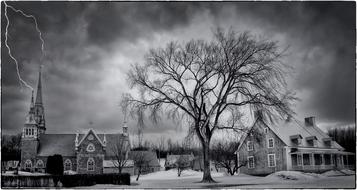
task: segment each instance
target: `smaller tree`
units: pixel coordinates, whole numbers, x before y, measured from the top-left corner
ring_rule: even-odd
[[[234,175],[238,170],[241,167],[246,165],[246,161],[243,161],[239,163],[238,164],[235,152],[236,151],[239,144],[240,143],[234,142],[221,141],[213,145],[211,150],[212,156],[212,160],[214,161],[216,169],[219,167],[225,168],[230,175]]]
[[[150,166],[150,162],[152,161],[149,156],[148,156],[144,153],[148,151],[133,151],[132,154],[133,155],[132,158],[134,162],[134,165],[137,170],[137,176],[136,181],[138,181],[140,176],[144,170],[145,171],[148,170]]]
[[[186,155],[180,154],[177,159],[175,163],[176,169],[177,167],[178,177],[182,176],[181,175],[182,171],[187,169],[190,168],[191,164],[191,163],[193,160],[193,155],[191,159],[191,155]]]
[[[118,169],[118,173],[122,173],[122,169],[126,166],[128,160],[128,156],[129,146],[127,141],[122,138],[120,139],[119,139],[112,145],[111,150],[114,154],[115,159],[111,161],[113,161],[113,165]]]

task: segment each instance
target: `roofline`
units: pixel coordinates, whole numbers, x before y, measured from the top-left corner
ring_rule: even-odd
[[[79,146],[89,134],[90,132],[91,131],[92,131],[94,135],[98,140],[103,147],[105,147],[105,146],[98,136],[97,135],[93,129],[89,129],[88,131],[80,141],[77,146]]]
[[[257,121],[261,121],[261,123],[262,123],[272,131],[284,144],[286,147],[287,145],[278,134],[276,134],[274,130],[273,130],[263,121],[259,119],[256,119],[255,121],[250,128],[252,128],[259,122]],[[237,149],[235,152],[235,154],[238,153],[238,152],[243,144],[243,143],[247,137],[249,135],[245,135],[245,136],[242,140]]]

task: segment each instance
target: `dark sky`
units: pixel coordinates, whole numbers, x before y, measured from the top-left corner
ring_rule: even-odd
[[[34,87],[36,87],[39,64],[43,63],[43,93],[48,133],[71,133],[91,128],[103,132],[120,132],[123,118],[119,105],[121,94],[129,90],[126,80],[126,73],[132,63],[142,63],[145,54],[150,48],[161,47],[171,41],[185,42],[192,39],[211,40],[212,30],[218,26],[228,29],[230,27],[239,32],[250,31],[253,35],[260,36],[279,42],[280,47],[289,47],[287,56],[284,60],[295,69],[288,79],[289,88],[295,91],[301,101],[296,102],[297,117],[302,119],[307,116],[316,116],[316,120],[322,128],[355,124],[355,18],[355,2],[255,2],[199,3],[177,2],[173,3],[103,2],[9,2],[8,4],[36,17],[45,42],[46,57],[41,61],[41,44],[32,20],[21,16],[9,9],[8,14],[10,20],[9,33],[9,44],[14,55],[19,60],[21,76]],[[1,69],[2,73],[2,129],[4,133],[20,133],[28,111],[31,91],[26,88],[21,89],[16,74],[15,66],[2,45]],[[158,126],[146,128],[146,132],[151,136],[170,135],[178,136],[179,129],[173,127],[172,121],[162,121]],[[6,24],[4,13],[4,5],[2,1],[2,44],[4,43],[4,31]],[[133,131],[136,121],[130,121],[129,126]]]

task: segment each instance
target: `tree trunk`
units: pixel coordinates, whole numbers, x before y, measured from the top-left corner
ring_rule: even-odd
[[[136,180],[137,182],[141,173],[141,169],[138,170],[138,174]]]
[[[210,170],[210,166],[209,149],[209,141],[205,142],[202,142],[203,154],[203,167],[204,165],[203,172],[203,178],[201,182],[206,183],[212,183],[216,182],[212,179]]]

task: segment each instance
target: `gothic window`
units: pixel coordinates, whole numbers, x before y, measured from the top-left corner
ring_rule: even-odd
[[[94,152],[95,150],[95,148],[93,144],[91,143],[87,146],[87,150],[86,148],[87,152]]]
[[[42,160],[38,160],[37,163],[37,168],[44,168],[44,164]]]
[[[87,162],[87,170],[90,171],[94,171],[94,167],[95,163],[93,158],[89,158]]]
[[[70,159],[66,159],[65,163],[64,164],[64,170],[67,171],[72,169],[72,164]]]
[[[25,165],[25,169],[32,168],[32,161],[30,160],[26,160]]]

